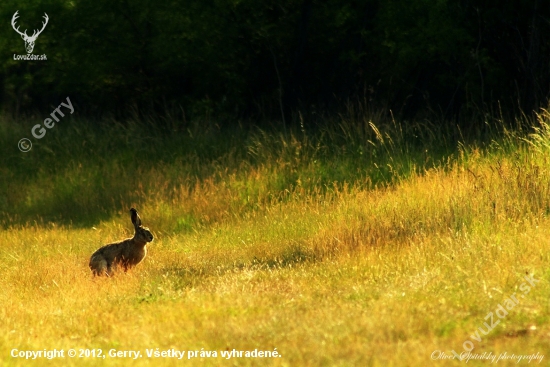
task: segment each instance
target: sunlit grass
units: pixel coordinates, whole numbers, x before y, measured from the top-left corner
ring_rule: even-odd
[[[458,360],[432,361],[433,351],[462,353],[465,340],[473,341],[474,353],[546,354],[550,351],[549,295],[550,161],[547,132],[548,114],[542,113],[532,135],[507,131],[485,146],[464,143],[447,152],[448,142],[438,146],[437,132],[423,131],[434,135],[425,146],[407,143],[406,133],[396,125],[386,131],[367,123],[356,131],[343,123],[336,129],[321,131],[321,136],[300,131],[288,136],[257,131],[245,137],[246,149],[229,147],[216,157],[204,157],[192,150],[173,156],[157,144],[130,168],[113,158],[93,164],[80,153],[65,164],[59,162],[26,180],[8,165],[4,167],[21,185],[14,198],[7,198],[16,208],[4,209],[0,261],[0,363],[10,365],[44,365],[44,360],[27,361],[10,357],[11,350],[75,349],[129,350],[166,349],[218,351],[218,358],[185,360],[190,365],[325,365],[422,366],[434,363],[460,365]],[[143,222],[156,234],[145,261],[129,272],[110,278],[93,278],[87,266],[90,254],[104,244],[132,235],[127,207],[138,205]],[[486,321],[486,316],[513,294],[525,296],[480,342],[470,338]],[[280,352],[281,358],[223,360],[219,351],[256,349]],[[177,365],[177,360],[141,358],[135,361],[107,358],[107,365]],[[52,360],[55,365],[97,365],[93,358]],[[540,281],[527,294],[521,291],[526,275]],[[78,209],[90,210],[89,215],[78,215]],[[489,362],[469,361],[473,365],[485,365]]]

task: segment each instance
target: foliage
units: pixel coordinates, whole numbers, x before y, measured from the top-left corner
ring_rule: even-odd
[[[144,0],[118,2],[79,0],[9,1],[0,4],[0,14],[5,23],[0,32],[0,48],[6,56],[0,63],[1,103],[4,109],[19,115],[42,111],[69,95],[76,101],[79,113],[89,115],[105,114],[128,115],[128,110],[178,113],[183,118],[202,116],[280,116],[281,112],[288,117],[293,111],[338,109],[344,100],[367,100],[376,107],[388,107],[408,118],[428,109],[440,111],[445,117],[456,116],[465,111],[491,109],[498,100],[513,109],[521,108],[528,113],[546,100],[550,82],[548,29],[549,9],[537,0],[501,3],[489,1],[473,3],[464,0],[406,1],[349,0],[345,1],[291,0],[259,2],[249,0],[175,1],[155,2]],[[14,61],[10,55],[24,53],[22,41],[8,24],[16,9],[20,14],[19,25],[30,30],[39,25],[44,11],[50,15],[50,23],[38,39],[35,54],[47,54],[48,61],[34,62]]]

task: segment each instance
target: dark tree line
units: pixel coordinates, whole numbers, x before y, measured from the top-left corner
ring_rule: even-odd
[[[375,107],[390,108],[406,117],[412,117],[429,109],[451,118],[471,109],[490,109],[500,102],[500,108],[528,112],[547,103],[550,90],[550,2],[540,0],[480,1],[464,0],[197,0],[177,1],[123,0],[21,1],[7,0],[0,3],[0,50],[0,103],[4,111],[16,114],[50,108],[68,95],[79,105],[79,112],[123,114],[129,111],[184,110],[187,116],[210,114],[247,117],[275,117],[301,109],[332,110],[350,100],[366,100]],[[18,25],[30,31],[40,27],[44,13],[49,14],[49,25],[37,39],[34,54],[47,54],[47,61],[13,60],[13,54],[26,54],[23,41],[9,24],[16,9],[19,13]]]

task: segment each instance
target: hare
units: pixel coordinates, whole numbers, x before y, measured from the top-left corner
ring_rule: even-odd
[[[93,253],[90,259],[89,265],[94,275],[102,275],[111,276],[119,265],[122,266],[125,272],[130,268],[136,265],[142,261],[146,255],[146,243],[153,241],[153,236],[149,229],[141,226],[141,220],[136,209],[130,208],[131,220],[135,229],[135,233],[133,238],[129,238],[122,241],[103,246]]]

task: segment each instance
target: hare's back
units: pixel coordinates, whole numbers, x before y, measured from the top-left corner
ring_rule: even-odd
[[[123,242],[120,242],[108,244],[98,249],[92,256],[93,257],[96,255],[102,255],[106,257],[115,257],[123,252],[127,246],[126,241],[121,241]]]

